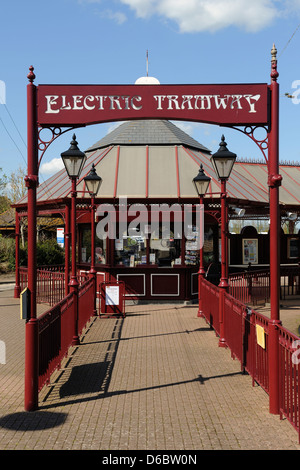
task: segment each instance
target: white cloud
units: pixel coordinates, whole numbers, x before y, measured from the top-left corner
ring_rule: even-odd
[[[94,14],[102,18],[112,20],[116,22],[116,23],[120,25],[127,21],[127,17],[126,16],[123,12],[119,11],[114,11],[110,9],[99,10],[97,9],[97,5],[103,4],[106,2],[103,0],[77,0],[77,3],[83,5],[83,6],[88,5],[94,5],[96,9],[94,9]]]
[[[125,23],[123,22],[127,21],[127,18],[125,14],[119,11],[113,11],[109,9],[98,12],[98,17],[99,15],[102,19],[103,18],[115,21],[119,25]]]
[[[51,161],[43,163],[40,168],[40,173],[46,175],[51,175],[59,171],[64,168],[63,162],[61,158],[53,158]]]
[[[185,33],[201,32],[206,31],[214,32],[231,26],[235,26],[248,32],[256,32],[268,26],[278,17],[285,12],[295,11],[300,9],[300,0],[189,0],[119,0],[135,11],[136,15],[141,18],[146,18],[156,14],[173,21],[178,24],[180,32]]]

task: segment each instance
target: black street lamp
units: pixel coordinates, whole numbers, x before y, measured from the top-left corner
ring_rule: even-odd
[[[86,160],[86,155],[79,150],[75,135],[74,133],[73,138],[70,144],[71,144],[69,149],[61,154],[64,165],[72,184],[71,195],[71,235],[72,257],[71,279],[69,284],[71,293],[73,291],[74,299],[74,331],[72,344],[75,345],[79,344],[78,325],[78,285],[76,261],[76,198],[77,194],[76,189],[76,183],[77,179],[80,175]]]
[[[64,165],[69,177],[77,179],[80,175],[83,167],[87,158],[84,152],[80,151],[78,144],[76,140],[76,136],[77,135],[73,134],[73,138],[70,144],[71,144],[69,149],[61,154],[61,157],[63,161]]]
[[[200,199],[200,210],[202,210],[203,204],[204,195],[205,195],[208,189],[211,179],[211,178],[204,173],[202,162],[197,176],[193,180],[194,185],[198,195]],[[202,306],[201,283],[205,273],[203,256],[204,234],[204,219],[203,221],[203,233],[199,234],[200,238],[199,268],[198,275],[198,299],[199,303],[198,314],[198,318],[203,316]],[[204,216],[204,209],[203,211],[203,218]]]
[[[204,172],[203,166],[201,162],[200,168],[198,174],[193,180],[194,185],[196,189],[197,193],[199,197],[203,197],[206,193],[210,183],[211,179],[211,178],[207,176]]]
[[[98,193],[99,190],[102,183],[102,178],[96,174],[96,170],[94,164],[92,164],[92,167],[89,173],[84,179],[86,186],[91,198],[91,260],[90,275],[94,280],[94,316],[98,315],[97,314],[96,309],[96,281],[95,258],[95,197]]]
[[[220,289],[219,302],[220,328],[220,333],[219,346],[226,347],[226,344],[224,330],[224,317],[225,303],[224,294],[228,287],[228,216],[226,200],[226,183],[231,173],[232,169],[237,157],[238,156],[228,150],[224,135],[222,135],[219,150],[211,156],[211,162],[219,179],[221,182],[221,277],[219,285]]]
[[[92,167],[88,175],[84,177],[84,180],[86,184],[87,188],[88,191],[91,197],[91,198],[95,197],[99,190],[102,183],[102,179],[99,175],[98,177],[94,164],[92,164]]]
[[[219,150],[211,156],[211,162],[219,180],[227,180],[230,176],[232,169],[237,157],[235,153],[230,152],[227,148],[227,144],[225,141],[224,135],[222,135]]]

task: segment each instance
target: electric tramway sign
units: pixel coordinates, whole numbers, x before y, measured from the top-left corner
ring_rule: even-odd
[[[268,84],[228,84],[226,85],[41,85],[37,86],[38,116],[38,123],[40,127],[78,125],[83,126],[100,122],[119,120],[146,119],[166,119],[198,121],[215,124],[236,125],[246,125],[250,124],[263,125],[268,122]]]

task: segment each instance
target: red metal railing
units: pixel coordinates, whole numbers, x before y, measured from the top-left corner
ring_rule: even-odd
[[[210,326],[215,330],[216,334],[220,335],[219,307],[219,288],[208,281],[204,278],[201,278],[202,283],[201,286],[201,296],[203,304],[202,306],[205,317]]]
[[[226,343],[231,351],[232,356],[240,361],[242,370],[247,371],[252,378],[252,383],[256,382],[269,394],[269,387],[269,318],[251,309],[228,293],[225,293],[224,324],[224,334]],[[281,389],[279,394],[280,404],[280,413],[288,419],[298,432],[300,441],[300,338],[294,335],[284,328],[279,327],[279,360]],[[201,278],[202,311],[207,322],[218,332],[215,327],[218,323],[219,306],[216,300],[218,287],[211,284],[205,279]]]
[[[24,288],[27,287],[28,283],[28,271],[27,267],[20,267],[19,270],[20,285],[20,289],[22,292]]]
[[[229,274],[229,293],[235,298],[246,304],[256,305],[260,302],[265,303],[269,301],[270,295],[270,275],[269,269],[264,270],[235,273]],[[289,295],[293,295],[300,294],[300,271],[299,266],[280,266],[280,298],[284,299]]]
[[[37,287],[36,289],[37,303],[45,303],[54,306],[64,298],[65,294],[65,274],[62,270],[60,265],[55,266],[39,267],[37,270]],[[20,281],[21,292],[27,285],[27,267],[19,267]],[[84,273],[79,270],[77,275],[79,284],[82,285],[89,277],[88,271]]]
[[[64,284],[65,280],[63,272],[53,271],[44,270],[38,269],[37,274],[37,303],[47,303],[50,305],[54,305],[64,298],[65,294],[65,286]]]
[[[251,272],[244,272],[232,274],[229,275],[229,293],[235,298],[239,300],[245,304],[252,304],[254,305],[261,301],[266,303],[269,299],[270,293],[270,276],[269,271],[255,271]]]
[[[294,335],[284,328],[280,328],[279,341],[279,352],[280,374],[281,393],[280,394],[281,399],[280,402],[280,410],[281,416],[285,416],[294,427],[300,432],[300,382],[300,338]]]
[[[285,300],[286,296],[300,294],[300,266],[281,266],[280,272],[281,280],[281,298]]]
[[[51,376],[55,370],[60,368],[61,361],[67,354],[69,349],[72,344],[75,320],[73,303],[74,297],[74,293],[72,292],[62,300],[38,318],[39,332],[39,380],[38,387],[39,392],[45,384],[49,382]],[[78,307],[78,330],[80,335],[93,314],[93,297],[95,294],[95,284],[93,279],[88,279],[83,285],[79,286],[78,296],[79,300]]]
[[[225,292],[225,335],[226,343],[230,349],[232,356],[239,360],[243,369],[247,371],[252,378],[253,382],[257,382],[267,392],[269,391],[268,368],[268,325],[269,319],[263,315],[250,309],[241,302],[234,298],[229,294]],[[264,332],[264,348],[257,343],[256,337],[256,326],[262,327]]]
[[[94,314],[94,296],[96,295],[95,288],[95,284],[94,279],[88,279],[79,287],[78,300],[79,304],[78,308],[79,312],[78,319],[78,330],[80,335],[93,314]]]
[[[39,384],[38,389],[41,390],[44,385],[50,381],[50,377],[55,370],[60,368],[61,361],[67,354],[68,350],[72,343],[74,324],[73,293],[70,294],[60,302],[38,318],[39,330]]]

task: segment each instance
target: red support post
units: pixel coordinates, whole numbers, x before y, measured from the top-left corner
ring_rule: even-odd
[[[226,179],[222,178],[221,181],[221,277],[219,285],[219,310],[220,330],[219,347],[228,347],[225,338],[224,325],[225,299],[224,295],[228,288],[228,284],[227,273],[228,270],[227,265],[227,231],[228,224],[226,202]]]
[[[270,214],[270,290],[271,318],[269,324],[269,411],[273,414],[279,414],[279,392],[280,388],[279,379],[279,325],[281,324],[280,317],[280,251],[280,223],[279,200],[279,188],[282,178],[279,174],[279,85],[277,82],[278,75],[277,68],[276,49],[273,45],[272,54],[272,65],[270,91],[271,93],[271,118],[269,134],[268,175]]]
[[[199,305],[197,317],[204,317],[203,312],[202,304],[203,304],[202,294],[201,290],[202,284],[202,278],[203,280],[205,274],[204,263],[204,258],[203,254],[204,246],[204,232],[203,234],[199,234],[200,244],[199,262],[198,281],[198,293]],[[200,211],[203,206],[203,199],[204,199],[202,195],[200,195]],[[204,230],[204,222],[203,224],[203,232]]]
[[[70,250],[70,207],[68,203],[66,203],[65,212],[65,222],[64,235],[65,257],[65,295],[67,296],[69,292],[69,276],[70,268],[69,270]]]
[[[79,336],[78,331],[78,289],[79,285],[77,277],[76,249],[76,194],[76,176],[71,178],[72,183],[71,196],[71,241],[72,249],[71,278],[69,285],[70,286],[70,290],[73,294],[74,318],[74,330],[72,344],[74,346],[80,344]]]
[[[19,215],[17,211],[16,210],[15,219],[15,281],[14,294],[14,298],[19,298],[21,290],[20,285],[20,262],[19,257],[20,251],[19,253],[20,233],[20,224]]]
[[[30,72],[28,75],[29,83],[27,86],[27,120],[28,126],[27,130],[28,150],[28,173],[25,178],[25,182],[28,189],[28,288],[30,295],[30,319],[26,322],[25,329],[25,393],[24,398],[26,411],[35,411],[38,407],[38,322],[36,312],[36,275],[37,271],[36,262],[36,221],[37,217],[36,204],[36,189],[38,185],[38,155],[37,114],[36,88],[33,82],[35,75],[33,72],[33,67],[30,67]]]
[[[96,280],[95,259],[95,198],[93,195],[91,198],[91,260],[90,277],[93,279],[94,283],[94,300],[93,315],[97,317],[96,300],[96,290],[97,292],[96,284]]]

